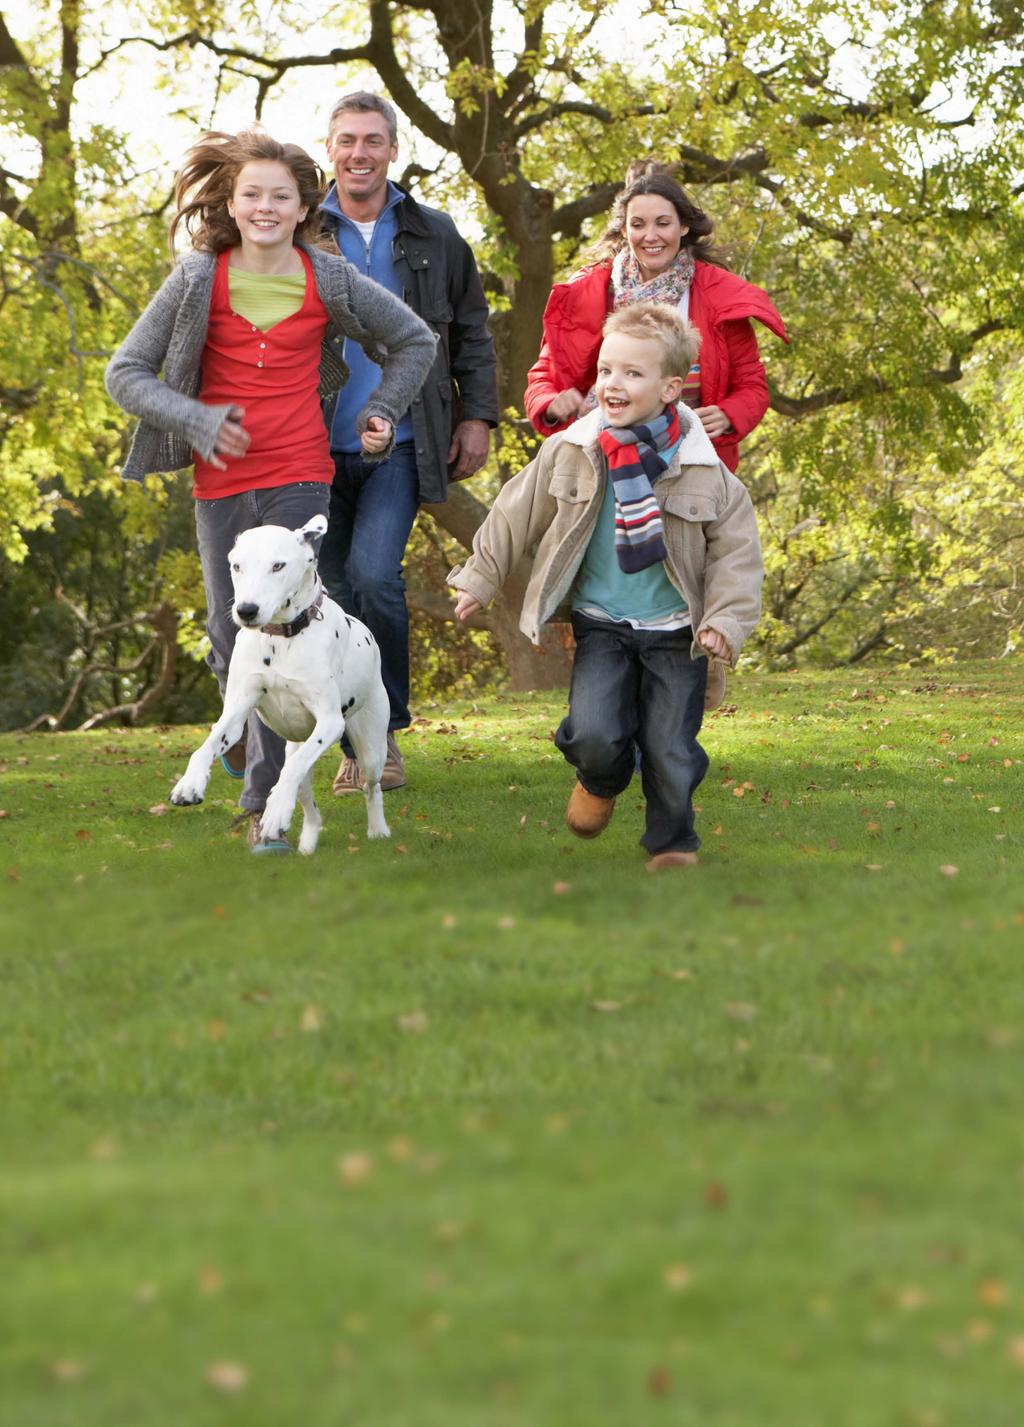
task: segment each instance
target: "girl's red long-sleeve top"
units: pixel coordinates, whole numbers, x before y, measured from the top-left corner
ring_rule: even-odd
[[[728,271],[698,260],[690,292],[689,319],[701,333],[700,364],[700,405],[719,405],[729,418],[733,429],[712,440],[716,451],[731,471],[737,468],[740,440],[758,425],[769,405],[769,392],[751,320],[757,319],[784,341],[788,341],[781,315],[763,290]],[[583,269],[566,283],[554,285],[543,318],[544,336],[540,354],[529,373],[524,405],[529,419],[540,434],[548,435],[570,423],[548,425],[543,415],[554,397],[571,386],[586,394],[594,385],[603,324],[612,307],[611,261]]]

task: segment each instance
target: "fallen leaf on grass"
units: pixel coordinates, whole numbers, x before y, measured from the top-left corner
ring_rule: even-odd
[[[669,1292],[676,1293],[683,1292],[691,1286],[693,1279],[692,1269],[683,1263],[673,1263],[666,1267],[663,1274],[663,1281],[666,1288]]]
[[[396,1025],[401,1032],[408,1034],[419,1034],[425,1031],[429,1024],[429,1016],[421,1008],[407,1013],[399,1015],[396,1019]]]
[[[371,1155],[362,1151],[356,1151],[344,1156],[339,1159],[337,1168],[339,1177],[344,1184],[351,1187],[359,1186],[367,1181],[374,1171],[374,1161]]]
[[[458,919],[456,915],[452,913],[446,913],[441,920],[441,924],[444,929],[454,929],[458,924]]]
[[[1002,1281],[995,1279],[986,1279],[979,1283],[977,1289],[977,1297],[980,1302],[991,1308],[998,1308],[1005,1305],[1007,1298],[1007,1291],[1006,1286]]]
[[[565,895],[572,891],[572,884],[566,881],[555,881],[552,887],[553,894],[558,895]]]
[[[96,1161],[102,1162],[114,1159],[120,1152],[120,1147],[116,1139],[112,1136],[102,1136],[92,1143],[89,1150],[90,1158]]]
[[[1007,1348],[1007,1355],[1010,1361],[1015,1367],[1024,1368],[1024,1335],[1018,1335],[1010,1339]]]
[[[670,1394],[672,1386],[672,1375],[665,1367],[656,1367],[649,1372],[647,1380],[647,1391],[650,1396],[656,1398],[664,1398]]]
[[[209,1264],[201,1268],[197,1277],[197,1285],[200,1292],[205,1296],[217,1296],[224,1288],[224,1276],[220,1268],[215,1265]]]
[[[901,1290],[897,1298],[898,1305],[904,1312],[915,1312],[929,1304],[930,1300],[929,1295],[919,1287],[911,1285]]]
[[[134,1295],[135,1301],[142,1305],[147,1305],[156,1301],[159,1295],[159,1290],[158,1285],[152,1282],[145,1282],[138,1285]]]
[[[226,1393],[235,1393],[245,1388],[249,1381],[249,1371],[243,1364],[229,1361],[210,1363],[204,1375],[207,1383],[219,1391]]]
[[[9,881],[16,882],[22,881],[20,871],[16,868],[9,868],[6,873],[6,876]]]
[[[516,925],[516,920],[514,916],[506,915],[497,919],[495,924],[498,929],[505,930],[513,929]]]
[[[74,837],[81,843],[87,843],[92,841],[92,834],[90,830],[82,828],[75,830]]]
[[[299,1020],[299,1027],[302,1032],[316,1032],[320,1030],[322,1025],[322,1008],[314,1004],[309,1004],[304,1007]]]
[[[227,1028],[226,1023],[222,1018],[216,1017],[209,1022],[207,1029],[207,1035],[208,1039],[214,1042],[218,1042],[223,1039],[226,1034]]]
[[[952,864],[942,864],[939,868],[940,874],[947,877],[952,877],[958,875],[960,870],[958,867]]]
[[[622,1003],[612,1000],[596,1000],[591,1003],[591,1008],[596,1011],[604,1013],[610,1013],[619,1011],[622,1007]]]
[[[878,872],[883,870],[883,864],[871,863],[869,864],[864,864],[865,870],[872,872]]]
[[[148,811],[151,815],[158,816],[165,815],[168,811],[168,805],[161,802],[149,807]]]
[[[730,1002],[725,1005],[726,1014],[732,1019],[744,1022],[752,1021],[758,1014],[758,1007],[752,1003],[738,1002]]]
[[[723,1182],[715,1180],[705,1185],[703,1193],[704,1203],[709,1209],[718,1210],[724,1209],[728,1204],[728,1192]]]
[[[393,844],[393,851],[398,854],[407,854],[408,850],[407,846],[401,843]]]
[[[54,1381],[65,1383],[79,1382],[86,1375],[86,1366],[82,1361],[74,1359],[59,1359],[49,1364],[48,1373]]]
[[[4,820],[10,817],[9,811],[5,809],[0,809],[0,820]]]

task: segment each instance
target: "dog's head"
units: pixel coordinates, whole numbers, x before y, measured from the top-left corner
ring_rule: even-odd
[[[268,623],[287,622],[299,615],[313,597],[316,551],[327,526],[326,518],[319,514],[296,531],[272,524],[247,530],[238,537],[228,557],[235,596],[233,614],[235,622],[243,628],[256,628]]]

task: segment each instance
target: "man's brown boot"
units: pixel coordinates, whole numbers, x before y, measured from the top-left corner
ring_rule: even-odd
[[[687,868],[697,866],[699,862],[698,854],[694,851],[668,851],[650,856],[645,865],[648,872],[657,872],[665,870]]]
[[[591,794],[578,781],[569,799],[566,811],[566,824],[569,830],[577,836],[586,839],[595,838],[603,832],[612,817],[616,801],[614,797],[601,797]]]

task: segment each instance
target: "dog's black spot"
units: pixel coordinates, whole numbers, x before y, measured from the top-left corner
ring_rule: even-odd
[[[269,666],[271,662],[270,656],[263,658],[263,662],[265,666]]]
[[[342,706],[342,714],[346,713],[355,704],[354,696],[351,696]]]
[[[340,639],[340,633],[337,631],[335,631],[335,637],[336,639]]]
[[[318,745],[322,745],[322,739],[318,737],[317,741]]]
[[[272,657],[276,652],[276,650],[275,646],[271,646],[271,653]]]
[[[347,615],[345,617],[347,627],[351,627],[352,621]]]

